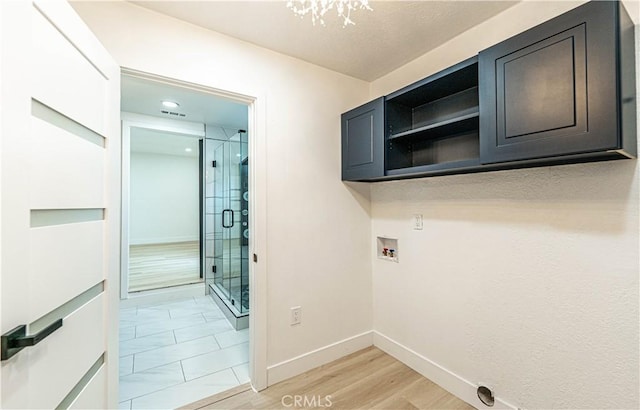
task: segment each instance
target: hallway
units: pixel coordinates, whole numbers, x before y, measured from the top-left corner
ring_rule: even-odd
[[[242,384],[249,382],[248,365],[249,329],[236,331],[231,327],[220,310],[208,296],[186,298],[148,306],[120,309],[120,409],[146,409],[175,408]]]

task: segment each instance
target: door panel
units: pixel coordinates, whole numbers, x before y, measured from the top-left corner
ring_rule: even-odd
[[[38,387],[38,393],[30,395],[29,408],[38,409],[54,408],[59,404],[91,367],[101,356],[104,350],[104,344],[105,330],[102,322],[94,319],[104,316],[104,295],[101,294],[65,318],[63,328],[49,336],[45,341],[31,348],[29,352],[31,364],[31,377],[30,384]]]
[[[86,407],[113,408],[117,406],[118,355],[117,342],[120,188],[119,68],[67,2],[60,0],[13,1],[0,3],[0,85],[0,275],[0,334],[5,334],[17,326],[26,325],[26,334],[34,334],[62,318],[62,326],[33,346],[27,347],[0,363],[0,408],[65,408],[74,402]]]
[[[619,149],[621,145],[618,135],[617,94],[617,56],[616,21],[618,17],[618,2],[590,2],[479,53],[480,133],[480,155],[482,163],[491,163],[551,157]]]
[[[573,29],[539,43],[497,60],[497,83],[504,88],[504,93],[498,93],[498,139],[500,144],[508,143],[507,139],[514,138],[531,140],[550,137],[555,132],[586,132],[587,109],[586,105],[585,28],[583,24]]]
[[[341,115],[342,150],[342,180],[364,180],[384,176],[384,96]]]
[[[32,136],[30,170],[32,177],[31,205],[33,209],[62,209],[83,207],[94,208],[104,208],[104,186],[99,182],[104,181],[105,157],[104,148],[83,138],[32,116]]]
[[[35,63],[33,67],[33,97],[46,105],[55,109],[70,118],[100,134],[105,134],[104,110],[99,104],[104,104],[107,100],[107,81],[103,74],[71,43],[39,12],[35,12],[32,27],[33,42],[32,57]],[[78,101],[93,102],[93,104],[79,104]]]
[[[94,221],[92,222],[76,223],[34,228],[31,229],[31,250],[30,291],[29,298],[39,302],[30,306],[32,319],[41,317],[104,279],[102,264],[104,253],[104,221]]]
[[[100,409],[105,409],[107,406],[103,393],[106,381],[106,372],[103,366],[100,369],[81,392],[75,401],[70,405],[69,409],[75,410]]]

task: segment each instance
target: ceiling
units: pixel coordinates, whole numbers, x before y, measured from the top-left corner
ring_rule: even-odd
[[[214,95],[130,76],[123,75],[121,81],[121,107],[122,111],[181,121],[186,121],[205,124],[208,137],[224,140],[228,139],[239,129],[247,129],[248,119],[248,107],[244,105]],[[198,158],[198,137],[165,132],[145,128],[133,127],[131,133],[131,152],[140,152],[193,157]],[[165,100],[176,102],[180,105],[176,108],[166,108],[160,103]],[[161,113],[168,110],[179,115]]]
[[[133,127],[131,130],[130,146],[131,152],[138,152],[193,157],[198,158],[199,154],[199,138],[192,136],[169,133],[150,129]]]
[[[239,129],[247,129],[248,121],[248,107],[214,95],[129,76],[122,76],[121,107],[122,111],[193,122]],[[180,104],[179,108],[171,109],[163,107],[161,103],[164,100],[174,101]],[[163,114],[162,110],[184,115]]]
[[[357,25],[343,28],[342,23],[332,9],[325,18],[326,26],[312,25],[310,16],[298,18],[286,6],[286,1],[189,1],[145,0],[132,2],[142,7],[291,56],[367,81],[372,81],[386,74],[433,49],[472,27],[514,5],[517,1],[397,1],[370,1],[373,11],[355,10],[350,17]]]

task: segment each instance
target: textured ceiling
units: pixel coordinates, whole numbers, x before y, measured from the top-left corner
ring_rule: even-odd
[[[326,17],[326,26],[313,25],[309,15],[301,19],[287,9],[285,1],[164,1],[132,1],[137,5],[285,54],[367,81],[376,79],[420,56],[470,28],[514,5],[515,1],[376,1],[370,2],[373,11],[357,10],[350,15],[357,25],[344,28],[333,10]]]

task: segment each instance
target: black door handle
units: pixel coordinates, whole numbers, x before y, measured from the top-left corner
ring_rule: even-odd
[[[26,325],[21,325],[4,334],[0,337],[1,343],[1,360],[3,361],[10,358],[26,347],[33,346],[37,344],[50,335],[56,330],[63,326],[63,319],[59,319],[36,334],[27,336],[26,333]]]
[[[224,209],[222,213],[222,227],[225,228],[229,228],[233,227],[235,222],[234,219],[234,211],[231,209]],[[231,223],[230,225],[226,225],[225,222],[225,214],[228,212],[232,213],[231,214]]]

